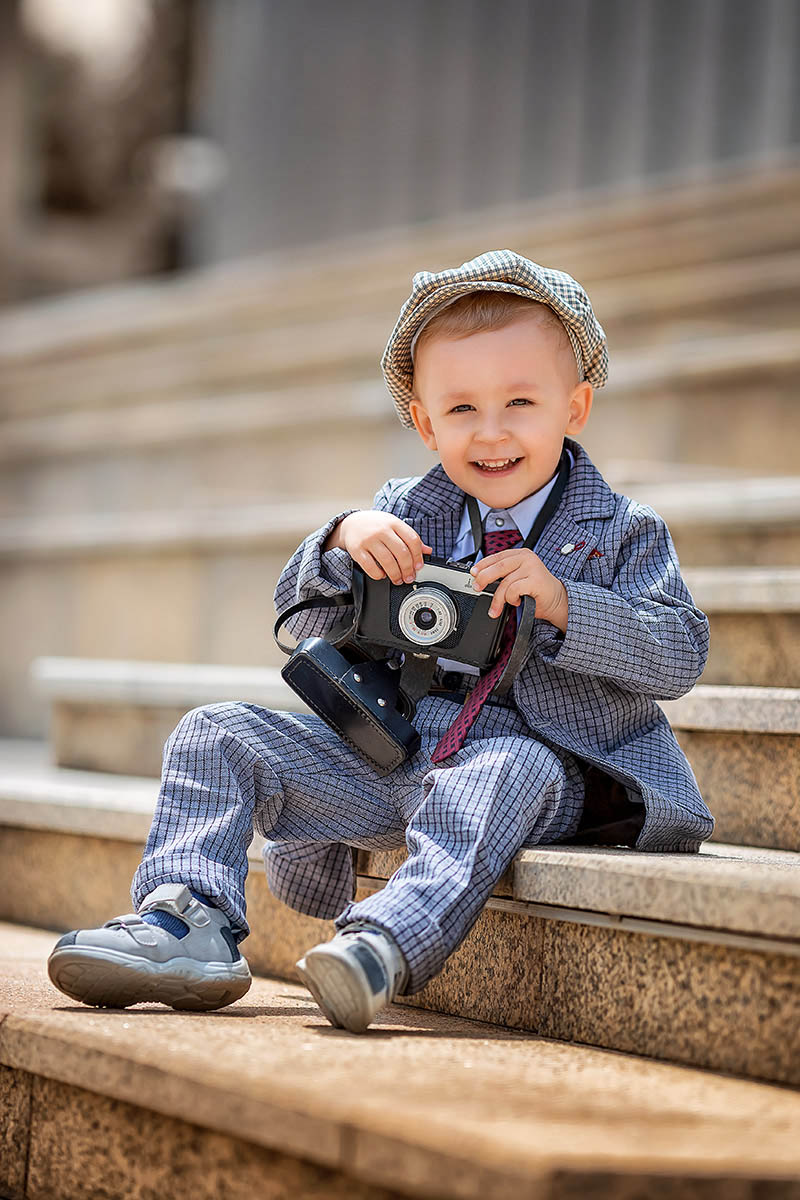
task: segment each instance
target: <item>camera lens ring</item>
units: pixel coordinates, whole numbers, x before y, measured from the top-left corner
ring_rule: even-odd
[[[427,646],[436,644],[447,638],[458,625],[458,610],[450,595],[441,588],[428,585],[424,585],[415,589],[404,598],[400,605],[397,618],[399,627],[403,636],[416,645]],[[415,618],[425,610],[432,613],[436,619],[429,629],[422,628]]]

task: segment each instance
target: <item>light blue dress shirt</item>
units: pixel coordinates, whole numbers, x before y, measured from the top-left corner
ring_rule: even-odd
[[[556,482],[556,474],[543,487],[508,509],[493,509],[478,499],[479,509],[484,530],[498,532],[515,527],[525,540]],[[473,554],[474,542],[467,505],[465,504],[457,537],[451,555],[456,561]],[[478,669],[472,665],[438,657],[437,663],[442,670],[474,675],[480,674]],[[570,470],[574,465],[574,457],[568,448]],[[479,551],[476,558],[476,562],[484,555]]]

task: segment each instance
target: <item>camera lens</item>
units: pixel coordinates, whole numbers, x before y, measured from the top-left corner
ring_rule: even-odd
[[[429,608],[422,608],[415,613],[413,617],[414,624],[420,629],[424,631],[430,630],[436,624],[436,614]]]
[[[425,646],[440,643],[448,637],[458,625],[458,610],[449,593],[442,588],[429,585],[424,585],[411,591],[404,597],[398,612],[398,623],[402,636],[415,644]]]

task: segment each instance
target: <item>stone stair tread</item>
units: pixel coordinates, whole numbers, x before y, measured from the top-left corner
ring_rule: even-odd
[[[282,679],[278,667],[249,667],[207,664],[153,662],[141,660],[85,659],[67,656],[41,656],[32,661],[30,674],[38,693],[54,702],[97,702],[154,706],[185,706],[185,710],[216,700],[248,699],[268,707],[283,707],[290,711],[305,711],[305,706]],[[768,733],[800,734],[800,692],[799,688],[699,683],[684,696],[674,700],[661,700],[660,705],[674,726],[682,728]]]
[[[369,507],[372,498],[364,494],[337,501],[304,500],[290,506],[278,501],[256,504],[228,504],[151,510],[59,513],[0,517],[0,555],[17,560],[28,556],[61,557],[82,553],[124,554],[132,551],[167,554],[181,548],[236,550],[250,546],[272,547],[288,555],[307,534],[344,508]],[[788,526],[794,534],[800,509],[800,499],[789,495],[774,504],[743,500],[740,528],[775,526],[764,535],[780,542]],[[672,528],[690,536],[695,526],[721,533],[737,524],[723,509],[690,515],[682,510],[671,516],[666,503],[656,509]],[[744,572],[751,568],[744,564],[731,569]],[[793,581],[785,581],[782,587],[790,587]]]
[[[795,1179],[800,1175],[800,1094],[788,1089],[534,1036],[494,1025],[397,1005],[382,1011],[368,1035],[355,1036],[331,1029],[303,987],[258,977],[247,995],[230,1007],[211,1014],[177,1013],[152,1004],[125,1011],[89,1009],[57,993],[46,978],[45,960],[58,934],[0,923],[0,1063],[211,1128],[416,1195],[495,1197],[523,1192],[506,1189],[546,1178],[557,1171]]]
[[[574,208],[554,207],[551,201],[466,214],[426,226],[393,231],[392,238],[367,234],[199,270],[178,279],[137,281],[123,286],[89,289],[75,298],[50,298],[21,305],[0,321],[0,354],[22,358],[76,351],[90,354],[99,341],[139,341],[161,336],[180,337],[195,326],[218,329],[221,308],[230,307],[240,320],[245,312],[278,313],[311,305],[342,291],[339,284],[343,268],[353,277],[352,293],[363,292],[374,302],[389,286],[402,287],[423,258],[432,270],[473,254],[476,240],[497,239],[549,261],[560,261],[587,279],[618,276],[621,293],[629,292],[631,277],[665,276],[641,295],[662,302],[678,293],[684,306],[695,290],[684,283],[682,272],[704,271],[701,293],[730,298],[732,273],[736,293],[749,286],[758,289],[764,275],[791,288],[797,272],[791,260],[798,174],[795,163],[771,173],[746,171],[697,185],[684,180],[632,196],[611,189]],[[704,221],[727,224],[735,235],[723,254],[714,239],[698,235]],[[642,234],[667,249],[653,262],[641,253]],[[773,244],[771,225],[783,223],[789,236]],[[743,228],[757,235],[755,246],[742,239]],[[353,271],[353,260],[361,260],[362,270]]]
[[[735,613],[800,612],[800,566],[715,566],[711,567],[687,566],[681,572],[697,604],[708,613],[720,612]]]
[[[787,952],[798,953],[800,937],[800,852],[706,842],[697,855],[648,853],[623,848],[544,846],[522,848],[513,862],[511,901],[522,906],[540,905],[662,923],[785,943]],[[56,767],[49,764],[43,751],[38,761],[29,745],[10,740],[0,743],[0,825],[138,841],[145,839],[158,791],[158,781]],[[252,862],[258,862],[263,839],[255,835],[248,854]]]
[[[299,377],[312,384],[324,377],[350,378],[359,382],[378,378],[378,363],[387,335],[387,318],[370,316],[332,319],[311,338],[303,326],[293,327],[291,338],[284,329],[257,329],[247,334],[237,331],[204,343],[202,356],[195,346],[150,348],[143,359],[140,352],[126,352],[88,364],[80,358],[34,364],[6,372],[7,406],[9,417],[97,406],[112,408],[155,398],[258,389],[269,379],[286,382]],[[609,396],[620,397],[635,392],[725,384],[756,375],[761,383],[797,371],[800,349],[794,327],[754,331],[702,332],[693,337],[677,336],[667,344],[618,348],[608,386]]]

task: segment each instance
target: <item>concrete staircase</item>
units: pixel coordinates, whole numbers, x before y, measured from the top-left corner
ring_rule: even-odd
[[[258,978],[245,998],[216,1014],[185,1014],[147,1006],[134,1011],[90,1010],[55,996],[44,980],[44,962],[55,934],[0,924],[0,977],[14,976],[14,988],[0,985],[0,1091],[5,1119],[0,1130],[0,1193],[5,1197],[168,1197],[172,1200],[248,1200],[255,1195],[322,1200],[397,1200],[401,1197],[471,1200],[576,1200],[580,1197],[661,1200],[795,1200],[800,1193],[799,1095],[789,1090],[534,1037],[494,1025],[394,1005],[381,1016],[371,1037],[359,1038],[331,1029],[299,985]]]
[[[595,202],[590,211],[527,207],[379,238],[369,237],[190,276],[29,305],[0,316],[0,564],[0,614],[16,634],[5,650],[0,686],[0,727],[11,736],[44,736],[46,711],[26,687],[29,664],[39,654],[243,665],[279,663],[267,626],[271,593],[278,570],[301,536],[346,503],[367,503],[385,478],[426,469],[433,460],[413,433],[400,428],[385,393],[377,362],[414,270],[457,263],[490,245],[509,245],[573,272],[585,283],[609,335],[612,371],[586,430],[586,447],[616,487],[654,504],[670,520],[683,566],[800,567],[800,493],[794,456],[800,428],[796,402],[800,168],[787,166],[754,176],[735,171],[705,184]],[[743,597],[775,588],[762,577],[715,598],[720,625],[736,613],[725,661],[733,656],[743,623],[764,642],[741,675],[741,662],[712,662],[709,681],[796,684],[789,667],[796,635],[797,591],[781,580],[781,608],[742,610]]]
[[[0,698],[0,1022],[0,1197],[249,1197],[258,1187],[277,1197],[529,1197],[533,1200],[800,1200],[800,805],[800,478],[795,473],[800,167],[610,202],[590,213],[525,209],[162,282],[40,304],[1,316],[0,614],[7,630]],[[414,436],[400,429],[383,393],[377,361],[413,270],[461,262],[492,243],[568,269],[585,283],[611,339],[612,385],[598,394],[585,445],[615,487],[652,505],[668,520],[693,597],[711,615],[712,649],[704,679],[687,697],[663,704],[718,823],[699,855],[647,855],[620,848],[523,847],[464,943],[423,992],[387,1009],[364,1039],[331,1029],[295,979],[294,960],[333,927],[287,909],[268,891],[257,837],[250,847],[248,958],[258,978],[246,998],[215,1014],[178,1014],[150,1004],[129,1012],[88,1010],[49,988],[43,963],[58,933],[124,912],[157,795],[163,742],[187,709],[226,698],[299,708],[280,680],[271,632],[274,578],[301,538],[344,504],[367,504],[383,479],[429,466]],[[383,886],[404,855],[358,853],[359,896]]]
[[[714,839],[697,856],[644,854],[625,849],[523,848],[469,936],[436,979],[408,1002],[424,1007],[561,1038],[784,1083],[800,1084],[800,846],[796,765],[800,723],[800,691],[793,689],[698,686],[687,697],[664,704],[718,821]],[[129,664],[103,664],[103,670],[52,659],[36,665],[54,707],[55,760],[70,766],[50,764],[32,742],[6,742],[7,767],[0,782],[0,859],[10,896],[0,918],[52,928],[92,924],[129,907],[128,884],[139,859],[157,794],[162,742],[185,710],[227,696],[282,709],[300,707],[276,672]],[[269,895],[257,837],[251,847],[248,958],[257,971],[294,980],[294,961],[328,927],[289,910]],[[405,853],[358,853],[359,896],[382,886]],[[92,880],[91,888],[75,893],[75,875]]]
[[[0,1089],[7,1118],[0,1134],[0,1196],[243,1196],[268,1184],[278,1196],[564,1197],[800,1197],[800,1054],[800,854],[713,841],[697,855],[647,855],[621,849],[534,847],[522,849],[468,936],[436,979],[417,995],[384,1011],[369,1034],[359,1039],[330,1028],[296,980],[293,964],[307,946],[332,934],[332,925],[294,913],[268,893],[257,836],[249,849],[248,911],[253,931],[244,948],[257,980],[245,998],[217,1014],[178,1014],[150,1004],[131,1011],[97,1011],[68,1001],[47,984],[44,961],[59,933],[130,909],[128,884],[141,855],[159,780],[54,766],[41,743],[6,740],[0,747],[0,980]],[[359,853],[359,896],[381,886],[403,855]],[[798,695],[763,697],[762,724],[790,726]],[[708,720],[718,688],[685,699],[688,725]],[[265,680],[261,700],[277,699],[275,680]]]

